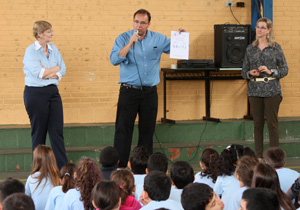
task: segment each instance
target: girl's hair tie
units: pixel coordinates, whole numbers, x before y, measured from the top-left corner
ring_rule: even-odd
[[[70,178],[70,174],[69,173],[65,173],[64,176],[69,176]]]
[[[118,186],[122,189],[123,189],[123,186]]]

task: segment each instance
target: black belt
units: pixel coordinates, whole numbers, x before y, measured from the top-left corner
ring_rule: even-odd
[[[121,87],[125,87],[130,88],[142,90],[149,90],[154,88],[157,86],[136,86],[125,83],[121,83]]]

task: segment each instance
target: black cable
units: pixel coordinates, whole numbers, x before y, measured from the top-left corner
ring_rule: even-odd
[[[240,23],[233,13],[232,9],[231,8],[230,6],[230,10],[232,14],[235,19],[239,24],[240,26],[241,24]]]
[[[142,81],[139,70],[136,60],[135,55],[135,42],[133,45],[133,55],[137,70],[137,71],[139,78],[141,86],[142,88],[143,84],[142,86]],[[142,91],[143,94],[143,89],[141,89]]]

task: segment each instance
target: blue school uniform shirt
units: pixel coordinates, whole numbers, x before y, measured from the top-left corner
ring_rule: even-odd
[[[242,197],[244,191],[250,188],[246,186],[245,186],[243,187],[242,187],[236,190],[231,197],[228,205],[227,208],[231,210],[239,210],[240,206],[240,204]]]
[[[287,192],[291,187],[297,178],[299,177],[299,173],[297,171],[287,168],[278,168],[280,169],[276,169],[277,174],[278,174],[280,185],[281,188],[284,193],[288,193]]]
[[[82,201],[80,200],[81,194],[79,190],[80,189],[71,189],[65,194],[61,208],[63,210],[84,210],[84,205]]]
[[[120,65],[120,78],[119,83],[127,83],[131,85],[138,86],[153,86],[157,85],[160,81],[160,75],[159,75],[161,55],[163,53],[170,54],[170,39],[164,35],[159,33],[153,32],[148,30],[146,35],[141,41],[140,39],[131,47],[129,51],[125,57],[120,57],[119,54],[122,48],[127,45],[130,39],[134,32],[134,30],[130,30],[119,35],[116,39],[111,52],[110,56],[110,60],[113,65]]]
[[[38,183],[38,179],[36,177],[40,176],[40,172],[36,172],[33,174],[28,176],[25,186],[25,194],[31,196],[35,206],[35,210],[44,210],[46,205],[47,200],[49,196],[50,192],[53,187],[53,185],[49,176],[48,177],[46,181],[46,178],[43,178],[39,186],[37,188]]]
[[[49,57],[47,58],[43,51],[43,47],[36,41],[28,47],[25,52],[24,58],[23,60],[24,66],[23,70],[25,75],[25,85],[33,87],[42,87],[47,86],[52,84],[57,85],[62,76],[64,76],[66,72],[66,67],[61,55],[59,51],[56,46],[50,43],[47,44]],[[60,71],[56,74],[58,77],[58,79],[44,79],[42,78],[44,74],[46,68],[51,68],[56,66],[60,66]]]
[[[50,194],[46,204],[45,210],[60,210],[62,205],[65,194],[62,190],[62,186],[56,186],[58,187],[54,187],[50,192]]]
[[[222,176],[218,176],[214,187],[214,191],[218,196],[222,195],[221,200],[223,201],[224,205],[224,210],[231,210],[227,207],[229,206],[229,201],[233,193],[240,188],[240,184],[239,182],[234,175],[228,176],[229,175],[224,175]]]
[[[174,200],[180,202],[181,202],[181,196],[183,189],[172,188],[170,194],[169,199]]]
[[[201,176],[201,172],[198,172],[195,176],[194,184],[195,183],[201,183],[209,185],[212,189],[213,187],[214,189],[215,183],[213,183],[213,179],[208,177],[209,176]]]

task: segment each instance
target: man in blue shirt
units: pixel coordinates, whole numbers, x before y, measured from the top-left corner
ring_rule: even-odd
[[[140,9],[133,15],[133,29],[118,36],[111,51],[110,60],[113,65],[120,65],[120,79],[119,83],[121,84],[117,111],[117,115],[115,129],[114,147],[118,150],[120,167],[126,167],[130,152],[134,124],[137,113],[139,116],[139,131],[138,146],[145,146],[151,155],[153,148],[153,137],[157,115],[158,99],[156,86],[160,81],[159,73],[161,53],[170,53],[170,39],[162,34],[150,31],[148,29],[150,25],[151,17],[150,13],[146,10]],[[180,32],[186,31],[183,29],[179,29]]]

